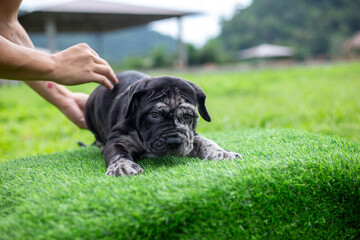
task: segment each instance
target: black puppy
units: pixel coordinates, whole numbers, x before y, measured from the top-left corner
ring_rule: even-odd
[[[193,83],[183,79],[168,76],[156,77],[150,77],[142,73],[134,71],[127,71],[117,75],[119,82],[111,91],[102,86],[97,87],[89,98],[85,108],[85,115],[88,128],[95,134],[96,142],[103,154],[108,168],[106,174],[116,176],[140,174],[144,170],[132,160],[142,157],[161,157],[167,155],[188,156],[215,160],[240,158],[240,154],[224,150],[214,142],[199,135],[195,132],[198,122],[197,105],[200,114],[203,119],[210,122],[210,117],[205,106],[205,100],[206,96],[202,89]]]

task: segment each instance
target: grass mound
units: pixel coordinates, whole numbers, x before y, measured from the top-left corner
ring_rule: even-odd
[[[106,168],[101,155],[97,149],[92,147],[54,154],[36,156],[8,161],[0,164],[0,239],[112,239],[116,238],[131,239],[265,239],[349,239],[360,237],[360,161],[359,156],[360,144],[333,137],[325,136],[294,130],[248,130],[228,133],[215,133],[205,135],[215,140],[224,148],[242,153],[243,160],[208,161],[191,158],[169,157],[162,159],[146,159],[139,161],[146,173],[135,177],[117,178],[104,176]]]

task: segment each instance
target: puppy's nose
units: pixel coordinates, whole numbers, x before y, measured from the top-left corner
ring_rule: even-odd
[[[180,146],[182,143],[182,139],[179,137],[170,137],[166,139],[166,143],[167,145],[170,149],[174,149],[180,147]]]

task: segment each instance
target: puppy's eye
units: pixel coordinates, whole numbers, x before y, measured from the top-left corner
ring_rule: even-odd
[[[151,117],[156,119],[157,118],[161,115],[157,112],[151,112],[150,115]]]
[[[182,116],[187,120],[188,120],[192,118],[192,115],[188,113],[186,113]]]

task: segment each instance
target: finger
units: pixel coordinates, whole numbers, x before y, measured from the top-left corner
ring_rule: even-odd
[[[80,119],[76,122],[75,123],[79,128],[84,129],[88,129],[85,119],[86,118],[82,118]]]
[[[73,116],[68,116],[69,119],[77,126],[82,129],[87,129],[87,126],[86,121],[84,116],[83,115],[81,116],[77,116],[76,118]]]
[[[111,90],[114,88],[112,84],[105,76],[98,74],[97,75],[96,79],[95,79],[92,81],[98,83]]]
[[[74,95],[73,99],[74,98],[78,106],[81,110],[84,110],[86,103],[89,97],[89,96],[90,95],[79,92],[75,92],[77,93],[73,93]]]
[[[99,55],[95,52],[96,51],[91,48],[90,49],[91,53],[95,55],[97,57],[99,57]]]
[[[94,61],[96,63],[104,66],[108,69],[105,71],[104,67],[102,71],[100,70],[99,69],[99,73],[106,76],[113,84],[117,84],[118,82],[118,80],[113,70],[109,64],[103,59],[99,57],[97,58],[95,58]]]
[[[75,97],[74,99],[76,103],[76,104],[73,105],[73,109],[72,114],[73,121],[79,128],[83,129],[87,129],[87,126],[84,114],[84,107],[88,98],[88,96],[87,94],[79,93],[75,93]]]
[[[101,75],[105,76],[112,84],[117,84],[118,82],[118,80],[115,74],[111,68],[110,66],[99,65],[95,68],[94,72]]]
[[[80,128],[85,129],[87,129],[87,126],[83,110],[80,109],[79,106],[74,103],[73,105],[65,107],[64,109],[60,109],[68,118],[70,120],[77,126]]]
[[[98,56],[95,58],[94,57],[94,61],[95,63],[104,65],[109,66],[108,62],[102,58]]]

